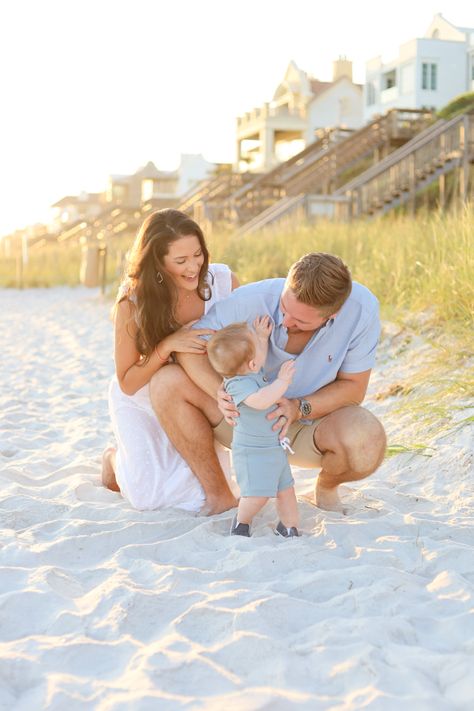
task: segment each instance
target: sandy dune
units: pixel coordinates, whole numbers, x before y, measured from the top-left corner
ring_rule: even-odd
[[[4,335],[0,375],[1,434],[0,439],[1,526],[0,551],[0,710],[90,711],[205,709],[211,711],[355,709],[437,711],[474,708],[474,480],[471,431],[466,425],[441,436],[431,434],[429,457],[406,453],[389,458],[373,477],[343,491],[351,514],[324,513],[301,500],[303,538],[287,541],[273,536],[274,508],[269,505],[257,521],[251,540],[229,538],[230,513],[209,519],[173,510],[140,513],[131,509],[118,495],[98,487],[100,451],[111,440],[105,393],[112,370],[112,328],[107,316],[111,306],[94,291],[62,289],[0,292],[0,305]],[[373,396],[414,368],[428,346],[418,342],[395,358],[394,333],[388,329],[371,389],[368,406],[385,420],[391,442],[396,443],[406,422],[392,415],[394,397],[377,400]],[[297,472],[299,495],[310,493],[315,472]]]

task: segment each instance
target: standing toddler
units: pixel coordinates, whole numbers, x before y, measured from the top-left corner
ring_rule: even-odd
[[[272,430],[273,423],[266,416],[284,394],[291,382],[295,371],[294,360],[285,361],[280,368],[277,379],[270,384],[266,383],[262,370],[267,354],[269,337],[272,330],[272,323],[268,316],[255,319],[252,330],[245,322],[232,324],[222,329],[212,336],[208,343],[208,356],[212,366],[224,379],[224,389],[231,395],[240,415],[237,419],[233,435],[232,452],[233,463],[241,493],[238,511],[232,523],[231,534],[249,537],[252,519],[271,497],[276,497],[276,505],[280,519],[275,532],[285,537],[298,537],[298,512],[293,479],[285,450],[280,442],[278,433]]]

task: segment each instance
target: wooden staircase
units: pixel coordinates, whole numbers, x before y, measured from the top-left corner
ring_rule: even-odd
[[[405,145],[377,164],[334,192],[334,196],[345,196],[347,200],[347,218],[384,213],[397,206],[409,202],[414,212],[417,193],[435,181],[440,180],[440,204],[444,207],[445,197],[445,175],[458,168],[461,199],[466,201],[468,197],[469,167],[474,161],[474,113],[467,113],[456,117],[448,121],[441,120],[415,137]]]
[[[267,173],[259,176],[244,185],[230,197],[227,219],[240,225],[244,225],[284,197],[306,193],[330,194],[347,180],[355,172],[363,170],[367,162],[376,161],[405,143],[432,121],[432,112],[404,109],[393,109],[383,116],[379,117],[357,131],[338,129],[327,129],[320,138],[294,157]]]
[[[409,202],[414,212],[417,193],[439,179],[440,205],[444,206],[446,195],[446,174],[458,169],[461,200],[468,200],[470,164],[474,162],[474,113],[467,113],[447,121],[441,120],[426,128],[402,146],[362,173],[328,195],[305,192],[300,192],[293,201],[286,196],[238,229],[236,234],[241,235],[261,229],[294,214],[298,209],[310,217],[320,214],[341,219],[349,219],[365,215],[382,214],[399,205]]]
[[[254,178],[254,174],[246,173],[239,173],[231,171],[226,171],[210,177],[201,182],[182,197],[176,208],[188,214],[199,223],[205,220],[212,220],[219,221],[223,219],[223,211],[228,200],[231,194],[240,188],[240,187]]]
[[[116,206],[106,207],[99,215],[89,221],[82,219],[70,225],[58,235],[58,242],[87,240],[85,241],[92,241],[108,237],[126,234],[130,236],[134,236],[141,222],[146,214],[142,210],[133,208]]]

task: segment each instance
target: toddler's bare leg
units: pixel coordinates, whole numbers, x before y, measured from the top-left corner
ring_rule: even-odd
[[[268,500],[268,497],[240,497],[237,515],[237,520],[239,523],[250,524],[254,516],[261,510]]]
[[[281,521],[286,528],[297,527],[299,526],[299,518],[297,502],[294,487],[292,486],[284,490],[278,492],[276,502],[276,507]]]

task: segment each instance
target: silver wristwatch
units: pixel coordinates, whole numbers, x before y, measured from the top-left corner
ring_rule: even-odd
[[[301,414],[300,420],[301,419],[305,419],[307,418],[311,415],[312,409],[311,403],[307,400],[302,398],[298,398],[299,406],[299,410]]]

